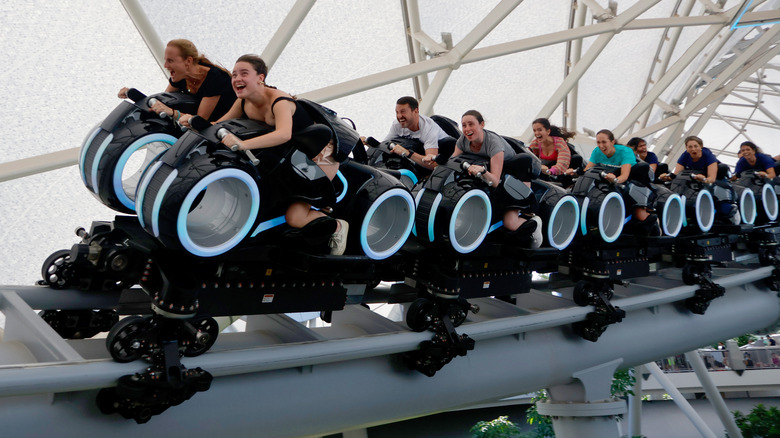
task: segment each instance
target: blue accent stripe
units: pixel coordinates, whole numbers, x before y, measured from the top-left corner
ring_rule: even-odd
[[[341,202],[348,192],[349,184],[347,180],[341,172],[342,171],[337,171],[336,178],[337,176],[342,183],[343,185],[343,191],[337,196],[336,203],[337,203]]]
[[[98,125],[92,132],[83,143],[80,153],[79,164],[79,170],[84,184],[87,185],[87,180],[86,171],[84,167],[85,163],[86,155],[92,143],[92,142],[101,130],[101,129]]]
[[[411,171],[407,169],[400,169],[399,173],[400,172],[402,176],[405,176],[411,180],[413,185],[415,185],[418,183],[418,179],[416,175]]]
[[[749,24],[739,24],[739,23],[744,15],[750,8],[754,0],[750,0],[746,6],[742,10],[732,25],[731,24],[730,30],[754,27],[763,26],[768,26],[780,23],[778,20],[774,21],[765,22]]]
[[[93,160],[91,171],[91,179],[92,189],[95,194],[99,196],[99,188],[97,182],[97,173],[101,158],[105,151],[107,147],[113,139],[113,134],[109,134],[100,146]]]
[[[433,242],[435,237],[434,231],[434,227],[435,217],[442,199],[442,193],[437,193],[429,214],[428,221],[428,238],[429,242]]]
[[[488,234],[493,232],[499,228],[503,226],[503,221],[499,221],[491,226],[488,231]]]
[[[285,223],[286,221],[285,216],[278,216],[278,217],[265,221],[259,224],[252,233],[249,237],[254,237],[260,233]]]
[[[157,171],[161,167],[163,163],[159,161],[154,164],[152,168],[146,172],[140,183],[136,192],[137,193],[135,207],[138,219],[142,227],[145,227],[143,216],[143,203],[145,195],[145,192],[152,178]]]
[[[162,202],[168,189],[178,174],[178,169],[174,169],[166,178],[156,195],[152,211],[152,227],[153,233],[155,237],[159,237],[159,215]]]
[[[587,230],[586,219],[589,203],[589,198],[586,197],[583,202],[583,204],[580,213],[580,228],[583,235],[587,235]]]

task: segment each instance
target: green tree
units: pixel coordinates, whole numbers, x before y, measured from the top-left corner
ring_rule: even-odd
[[[500,417],[491,421],[480,421],[469,430],[475,438],[514,438],[520,436],[520,430],[516,424],[508,420],[508,416],[500,416]]]
[[[780,438],[780,411],[775,407],[766,408],[763,404],[757,404],[748,415],[744,415],[739,411],[733,411],[736,424],[740,429],[744,438]]]

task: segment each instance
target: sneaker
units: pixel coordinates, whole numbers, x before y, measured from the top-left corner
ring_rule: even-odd
[[[535,215],[529,220],[537,222],[537,226],[532,235],[530,249],[537,249],[542,245],[543,241],[543,226],[542,219],[538,216]]]
[[[349,225],[347,221],[341,219],[337,219],[340,226],[337,230],[330,238],[328,244],[331,250],[329,254],[336,255],[340,255],[344,254],[346,246],[349,227]]]

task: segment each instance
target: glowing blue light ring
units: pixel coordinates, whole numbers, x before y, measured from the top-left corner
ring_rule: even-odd
[[[217,256],[228,251],[243,240],[249,232],[259,211],[259,203],[260,199],[259,190],[255,181],[248,173],[234,168],[225,168],[210,173],[197,182],[188,192],[179,209],[177,217],[177,234],[180,242],[187,251],[196,256],[207,257]],[[186,219],[193,202],[200,192],[206,189],[209,184],[218,180],[228,178],[235,178],[246,184],[250,191],[252,204],[247,220],[239,231],[233,238],[219,245],[212,247],[204,247],[193,242],[189,237],[187,230]]]
[[[678,194],[674,193],[667,198],[663,208],[661,221],[663,230],[666,235],[674,237],[678,235],[681,230],[682,229],[685,215],[685,207],[681,197]],[[682,218],[679,222],[677,227],[673,232],[668,229],[665,219],[671,206],[673,203],[677,203],[680,210],[680,217]]]
[[[92,167],[91,172],[92,189],[95,194],[99,196],[99,188],[97,182],[97,173],[100,161],[107,147],[113,139],[113,134],[109,134],[106,138],[101,144],[98,150],[93,159]]]
[[[343,199],[346,195],[347,194],[349,185],[347,180],[341,172],[342,171],[337,171],[336,178],[337,176],[342,183],[343,187],[342,191],[339,195],[336,200],[336,203],[338,203],[343,200]]]
[[[604,241],[608,243],[614,242],[619,237],[622,232],[624,222],[620,220],[620,225],[614,235],[606,236],[601,226],[603,222],[604,217],[605,213],[605,209],[611,199],[616,198],[618,199],[621,206],[621,211],[625,211],[625,205],[624,201],[622,197],[619,193],[615,192],[609,192],[606,196],[601,204],[599,208],[598,221],[599,227],[599,233]]]
[[[491,203],[489,197],[481,190],[474,189],[467,192],[461,197],[453,210],[449,223],[448,231],[450,242],[453,248],[460,253],[464,254],[469,253],[478,247],[482,242],[487,234],[488,229],[492,218]],[[462,246],[457,242],[455,234],[455,222],[460,210],[467,200],[475,196],[483,200],[486,206],[487,213],[483,228],[475,242],[467,246]]]
[[[580,216],[579,204],[577,203],[576,198],[570,195],[566,195],[555,205],[548,221],[547,231],[548,241],[553,248],[560,250],[565,249],[572,242],[576,235],[577,228],[576,221],[566,241],[560,245],[556,245],[553,238],[553,227],[554,223],[553,220],[557,215],[557,214],[564,204],[570,203],[574,205],[575,211],[575,216]]]
[[[773,221],[778,218],[778,208],[774,209],[773,214],[767,213],[767,205],[774,205],[777,207],[778,204],[776,191],[772,185],[768,184],[764,184],[762,191],[762,203],[764,206],[764,210],[768,218]],[[767,194],[767,192],[771,192],[771,194]],[[772,202],[768,202],[769,198]]]
[[[418,207],[425,188],[421,188],[417,193],[414,200],[415,202],[415,208],[417,208]],[[412,233],[414,236],[418,236],[416,228],[416,224],[415,222],[412,229]]]
[[[437,193],[433,203],[430,210],[428,220],[428,238],[429,242],[433,242],[435,237],[434,230],[434,223],[436,214],[443,197],[441,193]]]
[[[286,219],[284,215],[278,217],[267,220],[259,224],[252,233],[249,237],[254,237],[258,234],[262,232],[270,229],[285,223]]]
[[[683,227],[684,227],[688,226],[687,219],[687,211],[685,205],[686,207],[686,196],[682,195],[680,195],[680,197],[684,207],[683,223]]]
[[[708,232],[712,227],[714,223],[715,212],[714,201],[712,195],[709,191],[705,190],[700,190],[696,198],[696,217],[697,223],[701,231]],[[706,226],[701,221],[701,217],[699,209],[700,204],[702,196],[706,196],[709,200],[713,213],[709,222]]]
[[[162,202],[168,189],[178,174],[178,170],[173,168],[173,171],[169,174],[161,185],[156,195],[152,210],[152,221],[151,225],[154,236],[159,238],[159,214]]]
[[[137,214],[137,217],[142,227],[145,227],[143,216],[143,201],[145,197],[145,192],[152,178],[162,165],[164,163],[158,160],[146,173],[142,178],[136,191],[135,210]]]
[[[141,137],[134,141],[120,156],[114,169],[112,180],[114,193],[118,200],[126,207],[135,211],[135,203],[127,195],[124,190],[122,182],[122,173],[127,162],[132,154],[147,144],[155,142],[163,142],[172,145],[178,140],[170,134],[157,133]]]
[[[754,224],[757,217],[757,210],[756,205],[755,196],[751,190],[745,188],[740,195],[740,200],[739,204],[742,223],[750,224]],[[751,218],[746,218],[746,215],[742,208],[745,204],[745,200],[744,198],[749,196],[752,200],[753,204],[753,214]]]
[[[408,238],[414,223],[415,211],[414,200],[411,195],[407,190],[399,188],[392,188],[381,194],[371,205],[364,217],[359,236],[361,247],[366,255],[370,258],[376,260],[382,260],[396,253],[401,248]],[[397,197],[399,196],[406,202],[410,213],[408,219],[408,221],[401,238],[392,246],[387,250],[378,252],[373,250],[369,245],[366,237],[369,224],[378,207],[386,200],[392,197]]]
[[[580,210],[580,229],[583,235],[587,235],[587,212],[590,202],[590,198],[586,197],[584,198],[582,206]]]
[[[100,132],[101,130],[100,126],[97,126],[88,136],[85,140],[83,144],[80,152],[79,165],[79,170],[83,181],[86,186],[87,183],[87,179],[85,167],[84,168],[87,152],[89,151],[91,143]]]

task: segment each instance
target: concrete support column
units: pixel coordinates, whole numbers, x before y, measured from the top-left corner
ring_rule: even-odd
[[[630,437],[641,436],[641,409],[643,393],[642,392],[642,383],[643,379],[642,375],[643,371],[643,367],[641,365],[632,369],[631,373],[635,378],[635,383],[633,389],[634,395],[628,395],[628,407],[629,411],[628,422],[628,436]]]
[[[618,359],[601,365],[574,373],[572,377],[579,380],[570,384],[548,388],[550,396],[549,400],[537,402],[537,409],[540,414],[551,416],[555,434],[557,438],[573,438],[587,436],[608,438],[612,437],[617,438],[621,436],[620,430],[617,422],[617,416],[627,412],[626,404],[624,400],[612,398],[610,394],[611,382],[615,371],[622,361]]]

